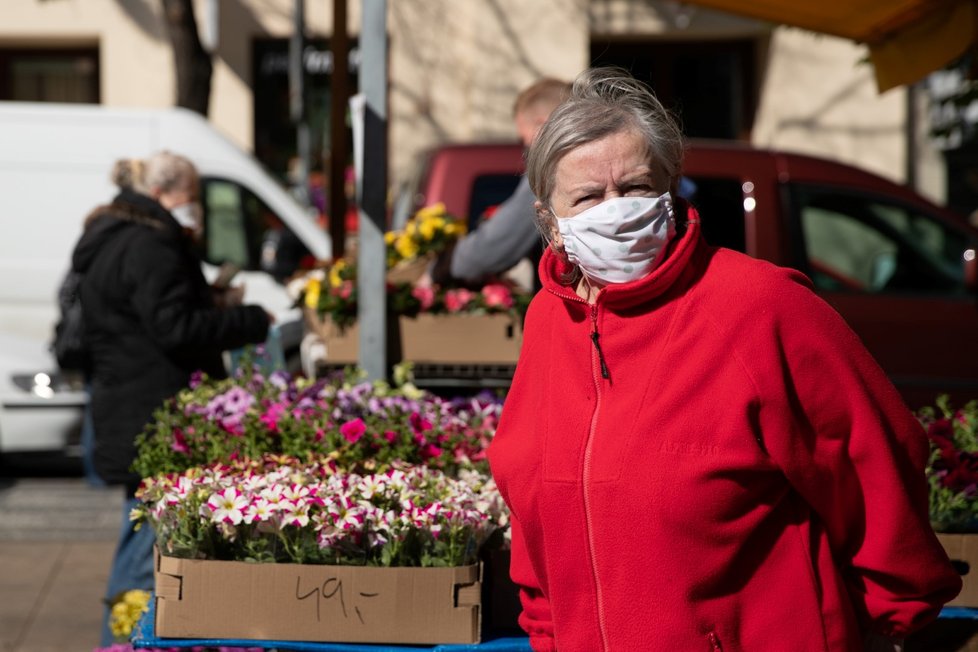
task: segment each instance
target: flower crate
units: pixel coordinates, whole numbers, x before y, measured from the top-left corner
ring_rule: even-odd
[[[480,565],[440,568],[396,568],[287,564],[262,564],[228,561],[212,561],[172,558],[157,553],[155,577],[155,635],[170,638],[246,639],[323,642],[427,644],[468,644],[480,641]]]
[[[403,359],[421,363],[450,364],[516,364],[522,341],[522,327],[519,317],[511,314],[478,315],[474,314],[422,314],[414,318],[401,317],[400,321],[401,339]]]
[[[355,323],[346,328],[341,328],[330,319],[319,315],[312,309],[304,307],[303,312],[307,328],[318,336],[326,346],[326,360],[331,364],[348,365],[354,365],[358,363],[359,341],[359,329]]]
[[[489,314],[421,314],[414,317],[398,317],[400,359],[423,364],[469,364],[516,365],[522,341],[522,327],[519,316],[505,313]],[[328,318],[321,318],[307,309],[307,325],[324,341],[326,348],[326,362],[331,365],[357,364],[359,349],[359,330],[356,323],[342,330]]]
[[[962,590],[955,599],[949,602],[946,606],[971,607],[978,607],[978,533],[967,533],[959,534],[937,533],[937,537],[957,570],[962,577],[963,585]]]

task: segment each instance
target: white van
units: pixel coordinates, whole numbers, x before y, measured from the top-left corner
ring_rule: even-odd
[[[0,215],[4,232],[0,240],[0,452],[64,449],[73,439],[86,397],[82,391],[63,382],[47,349],[57,317],[57,290],[66,271],[85,216],[95,207],[109,202],[118,190],[110,181],[111,166],[120,158],[143,158],[163,148],[191,158],[200,171],[205,219],[205,274],[213,277],[219,264],[230,261],[243,269],[234,282],[246,285],[245,302],[259,304],[276,314],[285,353],[297,350],[303,332],[300,317],[280,281],[299,261],[279,259],[276,278],[263,270],[263,237],[271,223],[280,228],[281,239],[294,244],[290,250],[322,259],[331,255],[330,239],[308,212],[255,161],[215,130],[202,116],[184,109],[118,109],[92,105],[0,102]],[[269,263],[269,241],[265,239],[264,262]]]

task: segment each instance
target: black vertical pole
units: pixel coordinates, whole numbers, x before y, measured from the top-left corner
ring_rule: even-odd
[[[290,113],[292,121],[296,128],[297,164],[296,168],[298,187],[295,189],[299,199],[304,205],[308,206],[310,136],[305,101],[305,72],[304,59],[305,39],[304,0],[295,0],[293,33],[290,40],[289,61],[290,103]]]
[[[332,258],[340,258],[345,251],[347,199],[345,192],[345,174],[349,151],[346,122],[347,105],[349,98],[349,41],[347,29],[347,0],[333,0],[333,36],[332,41],[333,67],[331,81],[330,132],[329,207],[329,228],[332,244]]]

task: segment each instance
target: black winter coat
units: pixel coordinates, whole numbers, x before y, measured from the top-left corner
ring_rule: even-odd
[[[135,439],[165,400],[187,386],[192,373],[200,369],[212,377],[225,377],[222,351],[265,340],[269,323],[266,312],[258,306],[242,306],[226,309],[217,308],[190,242],[177,222],[159,203],[144,195],[124,190],[111,204],[94,211],[73,253],[73,268],[84,275],[80,292],[87,344],[91,350],[93,363],[91,396],[96,442],[94,454],[95,469],[105,481],[134,489],[140,478],[129,470],[135,455]]]

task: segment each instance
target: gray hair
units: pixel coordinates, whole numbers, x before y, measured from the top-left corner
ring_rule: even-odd
[[[198,178],[197,170],[191,161],[185,157],[166,150],[163,150],[152,155],[144,162],[143,180],[146,190],[157,188],[165,192],[173,190],[186,188]]]
[[[574,81],[570,97],[556,109],[540,130],[527,155],[527,174],[529,183],[535,195],[550,213],[550,200],[555,187],[557,166],[562,158],[575,148],[627,129],[634,129],[645,138],[652,166],[665,175],[674,195],[678,186],[685,144],[678,122],[662,105],[648,86],[632,77],[626,70],[614,67],[585,69]],[[549,215],[538,215],[543,236],[549,240]]]

